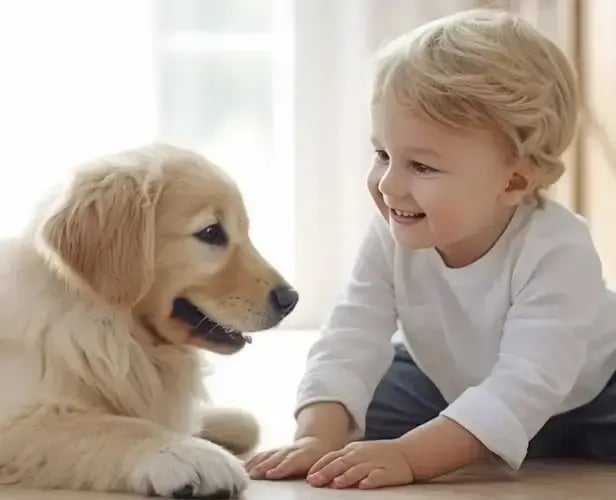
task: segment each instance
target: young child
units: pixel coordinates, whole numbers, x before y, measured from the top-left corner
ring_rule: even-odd
[[[586,224],[579,217],[539,194],[563,174],[561,155],[574,137],[578,108],[574,72],[559,49],[526,22],[505,12],[474,9],[432,22],[392,42],[378,55],[372,109],[374,160],[367,182],[379,212],[366,235],[347,290],[309,354],[307,370],[299,388],[296,443],[288,447],[259,454],[245,465],[253,478],[277,479],[305,474],[313,486],[374,488],[426,480],[495,456],[516,470],[526,457],[570,456],[609,461],[616,458],[616,296],[605,287],[600,262]],[[392,347],[391,338],[399,328],[405,344]]]

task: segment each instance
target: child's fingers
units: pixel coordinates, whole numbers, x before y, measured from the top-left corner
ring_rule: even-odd
[[[288,453],[288,450],[281,450],[274,453],[269,457],[264,460],[259,464],[252,468],[249,472],[249,476],[253,479],[261,479],[265,477],[266,472],[280,464],[285,457]]]
[[[291,476],[295,476],[304,475],[311,464],[306,452],[298,450],[298,451],[293,452],[283,459],[283,461],[274,468],[266,472],[266,479],[282,479]]]
[[[338,450],[333,452],[328,453],[321,458],[310,468],[308,472],[308,476],[315,474],[320,471],[324,467],[336,459],[344,455],[346,451],[342,450]]]
[[[373,469],[368,475],[367,477],[359,482],[359,489],[371,489],[378,488],[392,484],[385,469]]]
[[[341,475],[356,464],[349,460],[347,455],[341,457],[335,458],[329,463],[325,465],[317,472],[308,476],[308,482],[313,486],[320,487],[331,483],[334,478]]]
[[[250,459],[245,463],[245,469],[249,471],[264,460],[268,458],[277,451],[275,450],[268,450],[270,451],[261,452],[257,454]]]
[[[352,467],[345,472],[334,479],[331,485],[335,488],[346,488],[357,485],[362,480],[368,476],[373,469],[373,465],[366,463],[362,463]]]

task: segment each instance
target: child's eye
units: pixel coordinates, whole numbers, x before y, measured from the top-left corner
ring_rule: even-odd
[[[417,162],[411,162],[411,168],[416,172],[419,174],[426,174],[435,173],[439,171],[437,170],[424,164]]]
[[[387,163],[389,160],[389,156],[386,151],[382,150],[376,150],[375,153],[377,161],[384,163]]]

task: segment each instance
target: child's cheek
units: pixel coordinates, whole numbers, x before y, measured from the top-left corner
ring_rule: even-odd
[[[373,164],[368,174],[367,181],[367,186],[371,196],[379,211],[387,221],[389,217],[389,210],[384,201],[383,196],[378,187],[381,180],[385,172],[385,168],[377,164]]]
[[[453,203],[446,200],[441,203],[433,207],[432,214],[429,218],[432,228],[432,232],[437,235],[441,239],[446,241],[453,240],[464,237],[468,229],[469,224],[466,207],[461,203]]]
[[[427,216],[427,222],[430,227],[431,232],[438,237],[456,232],[458,227],[461,223],[462,215],[465,209],[461,202],[456,199],[455,193],[447,193],[447,189],[439,189],[438,183],[426,183],[420,186],[416,186],[413,193],[415,202]]]

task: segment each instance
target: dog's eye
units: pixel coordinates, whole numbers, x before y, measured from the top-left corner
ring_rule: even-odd
[[[212,245],[223,246],[227,244],[228,240],[225,232],[223,228],[220,224],[213,224],[201,230],[193,235],[198,239],[203,242]]]

